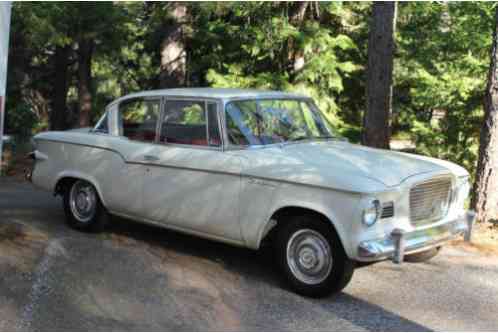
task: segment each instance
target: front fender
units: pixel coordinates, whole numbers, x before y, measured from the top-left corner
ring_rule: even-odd
[[[246,241],[249,247],[254,248],[259,248],[262,240],[270,228],[268,226],[273,215],[278,211],[287,207],[300,208],[311,210],[324,216],[328,219],[336,231],[348,256],[352,256],[354,252],[351,239],[352,225],[355,221],[355,215],[361,198],[360,194],[345,192],[313,187],[288,184],[282,184],[274,191],[274,195],[268,209],[261,222],[253,232],[252,234],[246,234]]]

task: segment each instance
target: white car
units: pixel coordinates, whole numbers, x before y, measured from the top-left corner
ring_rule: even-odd
[[[404,153],[370,148],[350,143],[337,137],[310,97],[273,91],[195,88],[149,91],[128,95],[111,103],[94,129],[42,133],[35,136],[34,168],[29,177],[35,185],[63,196],[64,209],[69,225],[80,230],[102,230],[112,214],[243,247],[258,249],[264,241],[273,245],[275,254],[284,276],[294,290],[304,295],[321,296],[342,290],[350,280],[356,266],[388,259],[402,263],[405,253],[407,260],[423,260],[433,256],[444,242],[462,235],[471,229],[474,215],[463,208],[469,191],[469,175],[466,170],[450,162]]]

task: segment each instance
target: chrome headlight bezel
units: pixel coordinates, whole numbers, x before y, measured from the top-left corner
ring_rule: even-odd
[[[379,200],[377,199],[372,199],[367,201],[366,205],[363,209],[362,214],[362,222],[365,226],[370,227],[372,226],[379,220],[381,212],[381,205]]]

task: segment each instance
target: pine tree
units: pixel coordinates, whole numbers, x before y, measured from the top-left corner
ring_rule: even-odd
[[[480,137],[479,157],[474,188],[475,193],[472,204],[477,214],[477,219],[484,222],[488,220],[498,218],[498,6],[495,15],[495,24],[493,32],[493,38],[490,56],[490,64],[488,76],[488,80],[484,100],[484,106],[485,114]]]
[[[374,2],[373,7],[372,18],[370,26],[368,49],[367,86],[367,107],[364,115],[362,143],[366,145],[381,148],[389,149],[390,131],[390,121],[392,110],[393,60],[394,46],[394,37],[396,14],[396,2]]]

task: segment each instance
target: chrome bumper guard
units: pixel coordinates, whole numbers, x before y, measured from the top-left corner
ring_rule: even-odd
[[[361,261],[374,261],[388,259],[392,259],[393,262],[399,264],[403,262],[405,254],[415,253],[430,249],[441,245],[462,235],[465,241],[470,242],[471,239],[472,229],[475,219],[475,211],[468,211],[458,218],[447,223],[430,228],[408,232],[401,229],[394,229],[388,237],[369,241],[364,241],[359,244],[358,253]]]

